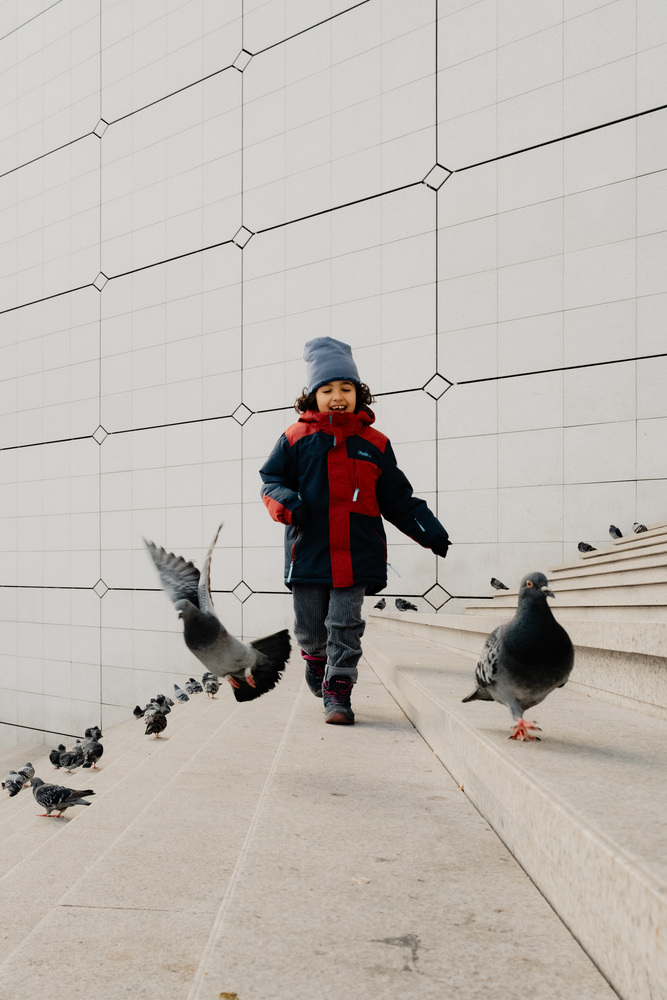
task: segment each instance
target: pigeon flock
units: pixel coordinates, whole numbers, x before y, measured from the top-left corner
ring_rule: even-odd
[[[229,633],[215,612],[210,587],[211,559],[221,528],[220,524],[209,547],[201,573],[193,563],[143,539],[158,573],[162,586],[183,621],[185,645],[206,668],[200,681],[192,675],[181,685],[173,684],[175,700],[184,704],[198,693],[214,699],[219,691],[221,678],[229,683],[238,702],[252,701],[274,688],[280,680],[291,652],[290,634],[286,629],[246,644]],[[539,726],[524,718],[524,713],[568,682],[574,660],[573,644],[564,628],[556,621],[546,599],[555,597],[544,574],[536,571],[522,578],[515,616],[492,631],[487,638],[474,671],[475,689],[461,701],[495,701],[510,708],[513,730],[510,740],[538,741]],[[31,786],[35,800],[44,810],[39,816],[58,818],[71,806],[92,804],[86,799],[96,793],[92,789],[78,790],[46,782],[37,776],[30,762],[9,772],[1,786],[13,798],[25,787]],[[70,773],[78,769],[95,769],[104,752],[101,728],[92,726],[68,749],[62,743],[50,752],[49,759],[54,768]],[[137,705],[132,714],[145,722],[145,733],[158,739],[167,727],[167,718],[176,701],[160,692],[143,707]],[[401,597],[395,599],[395,607],[401,612],[418,610],[416,605]],[[508,586],[493,576],[489,586],[498,591],[509,591]],[[577,544],[581,554],[598,551],[592,544],[582,541]],[[613,541],[624,537],[620,529],[612,523],[608,532]],[[636,521],[631,529],[638,535],[648,530],[645,525]],[[384,611],[388,601],[382,596],[373,607]]]
[[[145,544],[158,571],[163,589],[171,599],[184,625],[184,638],[187,648],[206,666],[201,682],[191,676],[180,686],[174,683],[174,698],[181,703],[188,702],[195,694],[204,693],[213,700],[220,689],[220,677],[228,681],[238,702],[250,701],[273,689],[280,680],[291,652],[290,632],[286,629],[246,644],[230,634],[215,613],[210,588],[211,557],[221,529],[220,524],[208,550],[201,575],[193,563],[145,540]],[[32,786],[34,798],[44,810],[39,816],[59,818],[70,806],[91,804],[86,798],[95,794],[93,789],[78,790],[46,782],[36,776],[33,764],[27,763],[22,768],[11,770],[1,786],[12,798],[28,785]],[[103,755],[102,732],[97,725],[85,730],[84,738],[77,740],[69,750],[62,743],[50,752],[49,759],[54,768],[70,773],[80,767],[97,769],[97,763]],[[167,727],[167,717],[176,701],[160,692],[143,707],[137,705],[133,711],[135,718],[144,720],[146,734],[158,739]]]

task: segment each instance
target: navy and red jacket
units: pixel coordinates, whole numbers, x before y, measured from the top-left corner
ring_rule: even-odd
[[[292,583],[319,583],[337,587],[364,585],[367,594],[375,594],[387,584],[386,540],[382,516],[423,547],[446,547],[448,534],[424,501],[414,496],[410,483],[398,467],[389,439],[371,426],[375,418],[373,412],[365,408],[355,412],[306,412],[283,433],[261,469],[263,501],[273,519],[285,525],[285,583],[291,589]],[[298,510],[302,504],[308,516],[298,528],[294,521],[301,521]]]

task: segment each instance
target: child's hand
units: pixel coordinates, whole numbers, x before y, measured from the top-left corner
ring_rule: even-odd
[[[431,548],[434,553],[435,554],[445,559],[448,549],[451,544],[449,540],[446,536],[444,538],[434,542]]]

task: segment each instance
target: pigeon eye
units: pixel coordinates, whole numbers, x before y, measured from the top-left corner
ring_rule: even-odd
[[[526,585],[528,588],[532,588],[534,585],[532,581],[528,580],[527,582],[526,580]]]

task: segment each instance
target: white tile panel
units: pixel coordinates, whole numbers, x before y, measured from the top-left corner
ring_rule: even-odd
[[[601,365],[590,368],[582,368],[563,372],[564,400],[564,423],[566,427],[573,425],[600,424],[615,421],[630,421],[634,419],[639,401],[638,370],[635,363]]]
[[[638,245],[632,239],[609,244],[564,254],[564,307],[568,309],[629,298],[635,295],[640,286],[641,274],[636,274]]]
[[[636,167],[638,175],[665,168],[665,144],[667,137],[667,111],[663,110],[644,115],[637,119],[636,126],[636,152],[637,160]]]
[[[563,60],[564,72],[567,77],[574,77],[601,66],[614,63],[633,55],[636,49],[637,7],[636,0],[617,0],[617,2],[604,4],[597,9],[565,21],[563,44]]]
[[[531,430],[500,434],[498,441],[498,482],[499,490],[508,487],[546,486],[561,484],[563,475],[563,432],[561,428],[550,428],[541,430]]]
[[[559,543],[562,538],[563,528],[563,487],[559,485],[537,485],[504,488],[498,490],[498,533],[499,543],[521,543],[522,548],[526,542],[546,542]],[[532,570],[522,570],[522,575]],[[525,551],[519,554],[525,559]]]
[[[636,300],[637,324],[637,356],[642,356],[667,352],[667,337],[662,320],[667,303],[667,293],[662,293],[641,297]]]
[[[498,374],[499,328],[495,323],[483,326],[443,332],[438,337],[438,371],[452,383],[480,379],[492,379]]]
[[[569,484],[580,483],[601,483],[613,481],[633,480],[637,477],[638,455],[637,429],[634,421],[625,421],[567,427],[564,431],[564,482]]]
[[[503,45],[498,50],[498,100],[502,101],[560,82],[563,74],[563,24],[554,24],[549,27]]]
[[[440,491],[451,490],[476,490],[495,489],[498,481],[498,440],[495,434],[467,437],[441,438],[438,443],[438,479]]]
[[[596,362],[630,358],[635,356],[637,327],[637,300],[630,298],[624,301],[599,304],[566,310],[563,315],[563,361],[566,366],[594,364]],[[638,345],[638,353],[645,353]]]
[[[564,194],[568,195],[636,177],[639,149],[638,140],[643,130],[650,135],[650,126],[643,117],[570,137],[562,144],[563,160]]]
[[[534,429],[562,427],[563,417],[563,372],[556,371],[551,373],[542,373],[520,378],[505,378],[498,381],[498,429],[501,434],[510,431],[520,431],[529,432]]]
[[[446,122],[494,105],[497,101],[498,83],[498,57],[496,51],[490,51],[465,61],[442,69],[438,75],[438,112],[439,122]]]
[[[463,543],[488,544],[497,542],[497,492],[495,488],[468,490],[444,490],[439,494],[440,517],[453,539],[456,546]],[[449,569],[449,560],[454,548],[447,555],[447,565]]]
[[[498,263],[501,267],[560,254],[563,250],[563,203],[559,198],[501,213],[498,217]]]
[[[563,84],[559,81],[514,97],[509,98],[498,105],[498,153],[502,155],[517,152],[536,144],[551,141],[560,137],[563,133]]]
[[[667,357],[665,356],[637,362],[636,369],[636,413],[638,419],[662,417],[667,416],[667,402],[665,394],[665,380],[667,373]],[[633,366],[622,366],[632,368]]]
[[[665,437],[667,430],[667,418],[659,418],[638,420],[636,429],[637,439],[637,464],[636,475],[638,479],[667,479],[667,452],[664,447]]]
[[[497,373],[502,376],[515,375],[524,372],[537,372],[560,368],[563,363],[564,354],[563,341],[563,313],[559,311],[499,323],[497,329]]]
[[[564,242],[566,251],[575,251],[603,244],[611,244],[625,240],[630,240],[637,234],[637,209],[638,193],[636,180],[632,179],[567,196],[564,200]]]
[[[502,267],[498,272],[498,320],[503,321],[552,312],[563,308],[563,283],[563,258],[559,255]]]
[[[594,128],[605,122],[613,122],[636,113],[637,77],[637,60],[635,56],[630,56],[565,79],[563,86],[563,128],[566,135],[586,129]]]
[[[642,236],[667,230],[667,170],[663,169],[657,172],[637,178],[636,185],[637,207],[637,235]]]
[[[638,296],[653,295],[667,290],[667,233],[662,232],[637,239],[637,254],[636,258],[637,278],[637,292]]]

